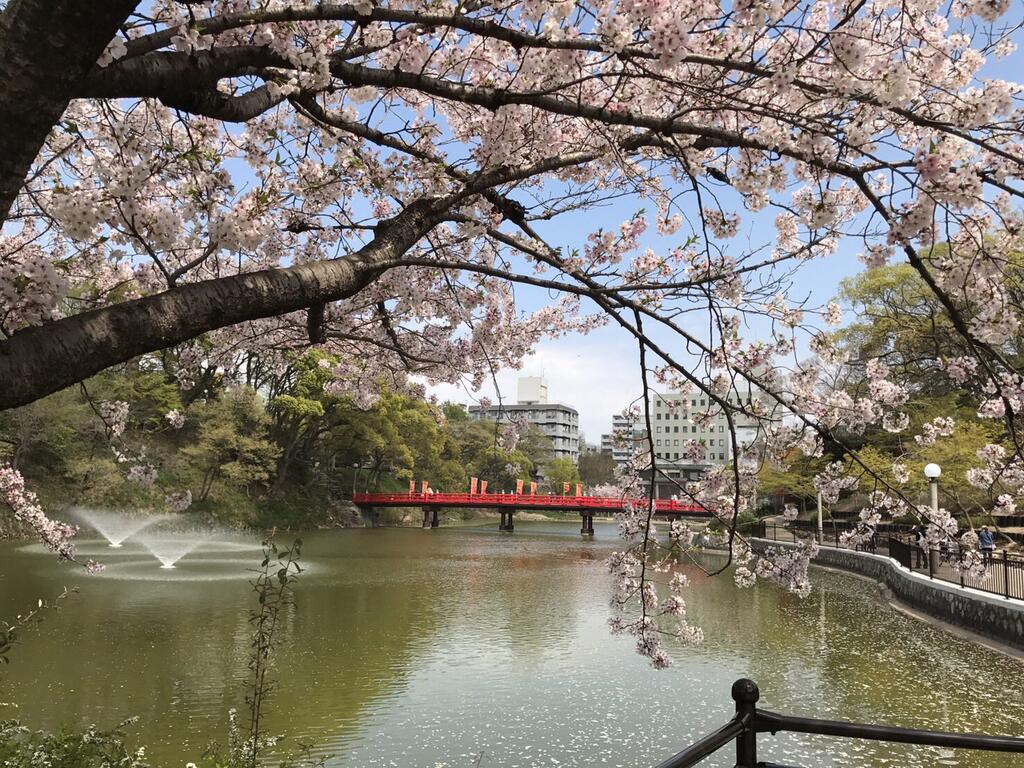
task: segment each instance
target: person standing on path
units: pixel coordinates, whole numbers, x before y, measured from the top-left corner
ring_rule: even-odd
[[[978,534],[979,547],[982,553],[984,563],[987,565],[991,563],[992,557],[995,547],[994,537],[987,525],[982,527]]]
[[[925,534],[925,529],[919,525],[914,525],[912,531],[914,544],[918,545],[914,550],[914,556],[915,568],[928,568],[928,538]]]

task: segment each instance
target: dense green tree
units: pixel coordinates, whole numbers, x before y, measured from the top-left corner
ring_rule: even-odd
[[[474,462],[475,458],[485,451],[495,448],[498,442],[500,433],[495,422],[479,420],[449,421],[446,426],[458,446],[458,456],[460,461],[467,466]]]
[[[828,458],[814,458],[805,456],[798,452],[793,452],[787,459],[787,466],[784,468],[772,462],[766,462],[760,469],[758,475],[760,493],[770,495],[782,494],[785,498],[803,502],[816,499],[816,490],[813,483],[814,476],[824,468]]]
[[[873,358],[883,359],[892,371],[892,376],[913,391],[931,395],[948,393],[955,390],[942,368],[941,360],[971,354],[962,337],[957,333],[945,308],[911,264],[897,263],[868,270],[842,281],[838,298],[852,310],[854,321],[837,332],[837,341],[848,353],[856,371],[858,363]],[[1017,337],[1003,344],[1000,351],[1010,359],[1019,360],[1022,354],[1021,339]],[[943,257],[949,249],[940,244],[931,251],[930,259]],[[1010,256],[1019,262],[1013,273],[1019,275],[1020,256]],[[971,312],[964,307],[963,317],[970,322]],[[957,297],[953,294],[950,299],[956,303]]]
[[[518,451],[528,457],[534,468],[532,474],[535,478],[544,466],[549,463],[553,455],[554,448],[551,438],[546,435],[538,425],[530,423],[520,436],[516,446]]]
[[[520,436],[513,451],[504,448],[503,426],[487,420],[457,420],[447,422],[446,429],[453,442],[454,449],[463,465],[470,468],[472,475],[488,481],[490,488],[511,490],[519,478],[525,481],[536,480],[541,467],[551,460],[553,449],[552,442],[536,424],[529,424]],[[519,468],[514,472],[506,470],[510,467]]]
[[[614,482],[615,462],[611,455],[605,452],[587,447],[581,452],[578,464],[579,474],[582,482],[589,486],[608,484]]]
[[[458,442],[438,422],[438,415],[434,408],[424,401],[385,391],[375,405],[368,409],[360,409],[347,399],[342,400],[335,411],[332,424],[321,436],[319,453],[323,458],[323,464],[332,471],[345,467],[354,468],[360,478],[357,485],[363,488],[379,488],[382,483],[406,483],[410,480],[428,480],[435,488],[460,489],[468,476]]]
[[[249,493],[254,486],[262,484],[271,478],[281,449],[270,439],[271,420],[262,401],[255,391],[247,387],[237,387],[228,390],[221,396],[194,406],[194,413],[199,423],[195,441],[181,451],[198,471],[200,478],[197,500],[202,501],[207,498],[214,483],[220,481]]]
[[[979,465],[977,453],[986,444],[999,442],[999,427],[989,422],[967,418],[958,419],[953,435],[937,439],[933,445],[918,448],[910,454],[910,458],[899,462],[895,461],[891,452],[871,446],[864,447],[858,453],[860,460],[875,474],[900,489],[904,496],[920,503],[928,503],[928,482],[923,472],[925,464],[934,462],[943,469],[939,484],[941,505],[953,511],[968,513],[981,511],[983,506],[991,506],[991,498],[987,490],[973,487],[965,480],[968,470]],[[864,470],[854,467],[854,474],[862,475],[862,482],[858,490],[862,494],[876,489],[878,482],[870,478]]]
[[[464,406],[458,403],[446,402],[442,405],[442,411],[446,419],[449,423],[456,422],[463,422],[469,420],[469,416]]]
[[[93,400],[123,401],[129,403],[131,407],[129,414],[130,423],[146,431],[167,429],[166,414],[173,410],[181,410],[183,406],[181,387],[177,382],[166,375],[155,359],[140,359],[118,371],[109,372],[98,377],[86,387]]]
[[[581,481],[579,471],[575,463],[570,458],[560,457],[551,460],[545,468],[545,481],[555,493],[563,493],[564,483],[568,483],[572,486]],[[570,492],[575,492],[572,488]]]
[[[76,453],[89,452],[93,445],[87,425],[95,418],[78,391],[64,390],[48,397],[17,409],[0,412],[0,460],[9,462],[17,469],[23,469],[31,475],[38,471],[60,474],[66,471],[68,463]]]
[[[535,469],[530,458],[520,451],[506,451],[496,447],[482,449],[469,466],[473,475],[488,481],[489,485],[489,491],[513,491],[517,480],[530,481]]]
[[[313,350],[294,360],[279,374],[266,373],[267,389],[272,395],[267,407],[273,419],[273,436],[281,450],[277,464],[274,482],[274,491],[280,493],[294,470],[302,468],[301,480],[309,480],[308,470],[313,464],[318,439],[331,429],[341,404],[339,398],[327,394],[324,387],[332,378],[328,366],[335,360],[321,351]]]
[[[946,314],[931,291],[913,267],[907,264],[894,264],[866,271],[841,282],[839,298],[851,307],[855,320],[836,334],[841,345],[855,362],[876,358],[882,358],[893,372],[893,377],[917,391],[942,394],[951,390],[948,379],[939,366],[939,359],[963,353],[958,347],[959,340]]]

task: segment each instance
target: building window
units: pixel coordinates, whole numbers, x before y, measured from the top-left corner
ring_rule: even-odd
[[[657,446],[661,446],[661,439],[657,439],[656,442],[656,444]]]
[[[661,420],[661,414],[662,413],[658,412],[656,414],[656,420]]]
[[[674,457],[676,461],[677,460],[679,459],[679,453],[674,453]]]
[[[679,433],[679,427],[677,424],[674,428],[674,432],[677,433]]]

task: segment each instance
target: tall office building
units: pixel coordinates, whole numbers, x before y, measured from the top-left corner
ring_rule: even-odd
[[[554,458],[569,458],[574,462],[578,462],[580,441],[579,428],[579,416],[576,409],[563,403],[549,402],[547,384],[539,377],[521,377],[518,384],[516,404],[493,404],[486,407],[471,405],[467,410],[472,419],[486,419],[500,422],[515,419],[522,419],[539,427],[541,431],[551,439]]]

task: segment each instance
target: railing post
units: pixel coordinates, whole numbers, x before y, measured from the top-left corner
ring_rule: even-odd
[[[745,730],[736,737],[736,747],[737,753],[736,768],[756,768],[757,763],[756,734],[755,722],[756,718],[756,704],[759,699],[759,690],[757,684],[752,680],[744,678],[738,680],[733,684],[731,692],[736,705],[736,713],[738,718],[744,718]]]
[[[927,559],[928,565],[929,577],[934,580],[934,561],[933,554],[929,544],[928,548],[924,549],[925,555]]]
[[[1009,584],[1008,556],[1006,551],[1004,548],[1003,553],[1004,588],[1004,596],[1007,600],[1010,597]]]

